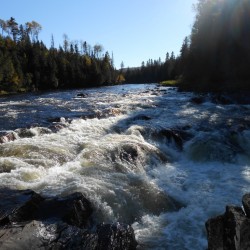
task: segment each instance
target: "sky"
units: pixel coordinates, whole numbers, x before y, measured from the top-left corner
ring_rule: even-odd
[[[89,45],[101,44],[105,50],[114,55],[114,61],[116,68],[120,68],[122,60],[125,67],[132,67],[141,66],[142,61],[146,62],[149,58],[154,60],[160,57],[163,62],[167,52],[173,52],[178,55],[183,41],[185,37],[190,35],[192,26],[194,21],[195,13],[192,7],[198,0],[73,0],[69,1],[63,0],[10,0],[1,2],[0,19],[7,20],[13,16],[18,24],[24,24],[29,21],[33,20],[41,24],[42,30],[39,35],[39,40],[42,40],[50,48],[52,33],[56,47],[63,44],[63,35],[65,34],[73,41],[78,40],[87,41]]]

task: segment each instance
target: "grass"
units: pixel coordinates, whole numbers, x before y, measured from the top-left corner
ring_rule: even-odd
[[[161,85],[168,86],[172,86],[173,87],[178,85],[179,81],[177,80],[168,80],[160,82]]]

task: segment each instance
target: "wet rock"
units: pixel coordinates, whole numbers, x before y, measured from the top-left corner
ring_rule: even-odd
[[[158,134],[161,138],[165,138],[169,141],[167,142],[171,142],[171,141],[175,143],[177,147],[181,150],[183,149],[183,144],[186,140],[190,139],[191,136],[186,132],[182,130],[178,129],[162,129]]]
[[[217,103],[215,104],[219,104],[226,105],[233,104],[235,103],[233,99],[230,96],[222,94],[215,94],[217,95],[213,95],[212,98],[212,102]]]
[[[208,242],[208,250],[230,249],[231,250],[245,250],[250,249],[250,220],[245,214],[241,207],[231,206],[227,206],[224,214],[214,218],[210,219],[206,222],[206,226]],[[243,205],[248,207],[248,203],[249,195],[245,195],[243,198],[244,202]]]
[[[102,224],[97,227],[98,243],[98,248],[96,249],[111,250],[115,249],[120,250],[129,250],[136,249],[137,244],[132,227],[127,225],[116,223],[114,224]]]
[[[20,138],[30,138],[35,136],[36,134],[33,130],[26,128],[23,128],[15,130]]]
[[[204,101],[204,97],[200,96],[198,96],[191,98],[190,102],[191,101],[193,103],[198,105],[203,103]]]
[[[79,227],[84,227],[87,223],[89,218],[93,211],[90,202],[80,193],[75,193],[66,197],[58,198],[59,197],[53,198],[48,198],[43,201],[35,213],[33,218],[37,220],[45,220],[51,218],[61,220],[71,225]]]
[[[85,93],[79,93],[75,96],[78,98],[87,98],[89,96]]]
[[[248,218],[250,218],[250,194],[248,193],[249,194],[245,194],[242,199],[242,203],[244,208],[244,210]]]
[[[10,133],[5,133],[5,134],[0,136],[0,143],[4,143],[16,140],[17,139],[17,135],[13,132],[8,132]]]
[[[130,226],[123,224],[101,224],[97,226],[96,230],[90,230],[86,227],[93,228],[91,221],[92,208],[90,202],[80,193],[75,193],[65,197],[46,198],[30,190],[21,191],[5,189],[0,189],[0,196],[1,201],[0,206],[0,249],[41,249],[45,250],[50,249],[104,249],[117,249],[131,250],[135,249],[137,244],[135,238],[133,230]]]
[[[1,201],[0,206],[0,225],[5,225],[9,223],[12,223],[24,221],[32,219],[34,213],[38,208],[40,204],[44,199],[38,194],[33,191],[29,190],[21,191],[5,189],[1,189],[0,192],[0,197]]]
[[[208,249],[211,250],[223,250],[223,244],[224,226],[224,219],[223,215],[221,215],[214,218],[209,219],[206,223],[207,236],[208,242]]]
[[[20,128],[13,131],[15,132],[11,132],[0,135],[0,143],[3,143],[13,141],[19,138],[30,138],[39,135],[48,134],[52,132],[49,128],[41,127],[33,127],[29,128]]]
[[[32,220],[34,219],[39,220],[43,220],[54,219],[61,220],[78,227],[85,225],[90,216],[92,212],[92,208],[90,202],[80,193],[75,193],[71,195],[65,197],[59,198],[45,198],[31,190],[20,191],[16,190],[4,189],[0,191],[1,204],[0,207],[1,214],[0,215],[0,225],[17,222]]]
[[[134,117],[133,118],[134,121],[139,120],[147,120],[145,121],[149,120],[153,119],[152,118],[146,115],[140,114],[141,115],[137,115]]]
[[[80,116],[80,118],[85,120],[90,119],[98,118],[98,114],[96,112],[92,111],[93,112],[86,112]]]
[[[53,117],[55,118],[50,118],[46,121],[53,123],[66,123],[66,122],[70,123],[72,121],[68,118],[62,117]]]

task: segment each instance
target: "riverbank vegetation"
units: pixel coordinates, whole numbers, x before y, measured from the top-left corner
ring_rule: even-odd
[[[141,67],[126,71],[125,77],[128,82],[160,82],[168,80],[177,80],[179,86],[182,90],[203,91],[225,91],[229,92],[240,91],[250,91],[250,72],[249,68],[250,62],[250,0],[199,0],[195,7],[196,15],[191,34],[190,36],[184,39],[179,55],[177,56],[167,54],[165,62],[150,59],[146,64],[142,63]]]
[[[121,79],[120,72],[116,71],[113,64],[113,59],[108,52],[104,52],[102,46],[98,44],[92,46],[85,41],[70,41],[66,34],[63,37],[63,45],[57,49],[54,45],[53,35],[51,39],[51,47],[48,49],[43,42],[38,39],[39,33],[42,29],[41,25],[34,21],[19,25],[12,16],[9,20],[0,20],[1,33],[0,38],[0,92],[2,93],[31,91],[52,89],[59,88],[74,88],[98,86],[105,84],[111,84],[117,82]]]
[[[97,86],[118,83],[150,83],[172,81],[183,90],[202,91],[250,91],[250,72],[249,68],[250,62],[250,0],[199,0],[195,7],[196,15],[191,34],[184,39],[179,56],[168,52],[164,60],[160,58],[156,60],[151,59],[142,63],[140,67],[115,69],[112,56],[108,52],[104,52],[102,46],[97,44],[92,47],[85,41],[70,41],[67,35],[63,36],[62,46],[55,48],[52,35],[51,45],[49,49],[37,38],[42,28],[41,25],[34,21],[19,25],[13,17],[6,21],[0,19],[0,93],[4,93],[20,91],[43,90],[57,88],[76,88]]]
[[[250,90],[250,72],[249,68],[250,62],[250,0],[199,0],[196,9],[196,16],[189,42],[186,55],[184,59],[184,66],[182,74],[183,78],[181,87],[184,89],[206,91],[240,91]]]

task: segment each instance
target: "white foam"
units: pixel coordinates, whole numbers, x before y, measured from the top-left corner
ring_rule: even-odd
[[[121,98],[121,94],[109,94],[106,88],[102,88],[103,93],[98,90],[91,96],[89,106],[93,103],[95,110],[104,110],[111,105],[119,105],[119,110],[127,113],[103,119],[73,119],[71,124],[64,122],[65,127],[55,133],[41,135],[39,128],[31,128],[35,136],[31,138],[19,138],[15,141],[0,145],[0,170],[1,187],[5,186],[19,189],[32,189],[43,194],[50,195],[68,194],[77,191],[81,192],[94,204],[96,221],[112,222],[116,221],[132,223],[139,245],[139,249],[187,249],[191,250],[206,249],[207,245],[205,227],[205,222],[208,218],[223,213],[226,205],[231,204],[239,205],[242,194],[249,191],[250,179],[249,154],[250,144],[250,130],[237,134],[234,142],[239,144],[243,151],[235,151],[234,146],[225,148],[228,139],[222,130],[212,129],[220,123],[225,125],[229,120],[232,124],[239,119],[248,115],[249,110],[232,105],[226,106],[217,105],[207,102],[203,105],[196,105],[186,102],[193,95],[169,90],[165,96],[151,96],[152,92],[144,93],[145,89],[140,90],[141,95],[132,91]],[[153,128],[159,129],[180,127],[188,125],[192,127],[187,131],[194,138],[184,145],[184,152],[166,140],[143,137],[142,129]],[[220,156],[203,157],[202,161],[191,157],[190,148],[198,142],[203,142],[204,138],[211,138],[227,152],[233,152],[234,161],[224,161]],[[160,201],[165,200],[169,195],[184,206],[178,211],[168,211],[167,205],[161,210],[157,207]],[[52,97],[37,98],[40,105],[64,105],[63,100]],[[87,109],[74,103],[80,100],[72,100],[65,102],[66,107],[78,111]],[[137,120],[132,118],[144,113],[150,120]],[[207,151],[203,150],[203,156],[208,156]],[[117,86],[117,91],[126,87]],[[193,155],[198,154],[194,149]],[[13,107],[19,103],[12,103]]]

